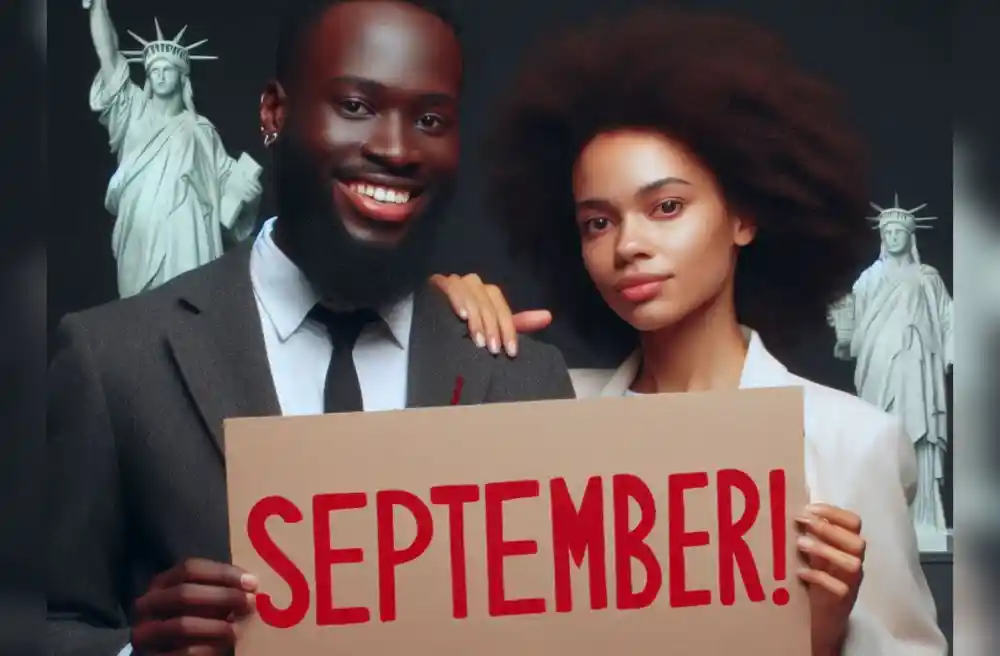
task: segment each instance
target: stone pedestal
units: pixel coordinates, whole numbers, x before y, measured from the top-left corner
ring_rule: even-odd
[[[934,528],[917,525],[915,528],[917,536],[919,551],[923,554],[928,554],[951,553],[953,549],[953,539],[952,530],[949,529],[943,532]]]

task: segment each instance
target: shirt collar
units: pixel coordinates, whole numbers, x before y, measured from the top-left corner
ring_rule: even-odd
[[[765,347],[762,340],[757,332],[745,326],[740,327],[748,346],[739,383],[739,389],[780,386],[786,383],[788,371]],[[620,396],[628,391],[639,372],[642,359],[641,350],[637,349],[614,373],[602,391],[601,396]]]
[[[310,312],[320,299],[314,288],[302,272],[275,243],[272,234],[275,217],[265,222],[256,239],[251,253],[250,272],[254,292],[266,316],[283,342],[299,330]],[[408,344],[413,312],[413,299],[411,295],[378,311],[388,329],[389,335],[397,346],[405,349]]]

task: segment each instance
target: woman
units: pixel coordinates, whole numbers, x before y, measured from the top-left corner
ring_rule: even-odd
[[[556,40],[527,63],[497,132],[496,202],[519,249],[533,258],[556,309],[604,340],[629,339],[635,350],[615,372],[576,371],[575,382],[579,396],[607,396],[796,385],[805,388],[806,475],[813,504],[801,518],[800,548],[807,564],[799,575],[809,588],[814,655],[946,654],[948,648],[935,620],[934,603],[921,570],[907,502],[916,478],[912,447],[896,420],[854,397],[792,375],[763,345],[782,344],[807,329],[823,330],[826,308],[847,290],[865,258],[860,246],[869,238],[863,151],[827,87],[795,66],[776,38],[735,19],[653,10]],[[498,290],[474,278],[436,277],[481,344],[511,343],[515,321]],[[518,317],[524,323],[546,323],[544,316]]]

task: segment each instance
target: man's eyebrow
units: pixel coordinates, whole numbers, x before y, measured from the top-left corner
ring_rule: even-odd
[[[456,97],[450,94],[438,92],[426,92],[418,94],[422,102],[429,105],[444,105],[457,104],[458,100]]]
[[[390,90],[388,86],[374,80],[358,76],[348,75],[341,75],[330,78],[328,84],[350,84],[356,86],[364,93],[370,95],[378,95]],[[457,103],[457,98],[450,94],[437,91],[408,91],[408,93],[418,96],[422,103],[437,105]]]

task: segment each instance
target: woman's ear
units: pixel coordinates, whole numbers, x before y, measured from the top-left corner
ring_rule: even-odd
[[[756,222],[745,216],[740,215],[733,218],[733,236],[734,244],[739,247],[744,247],[750,244],[755,238],[757,230]]]

